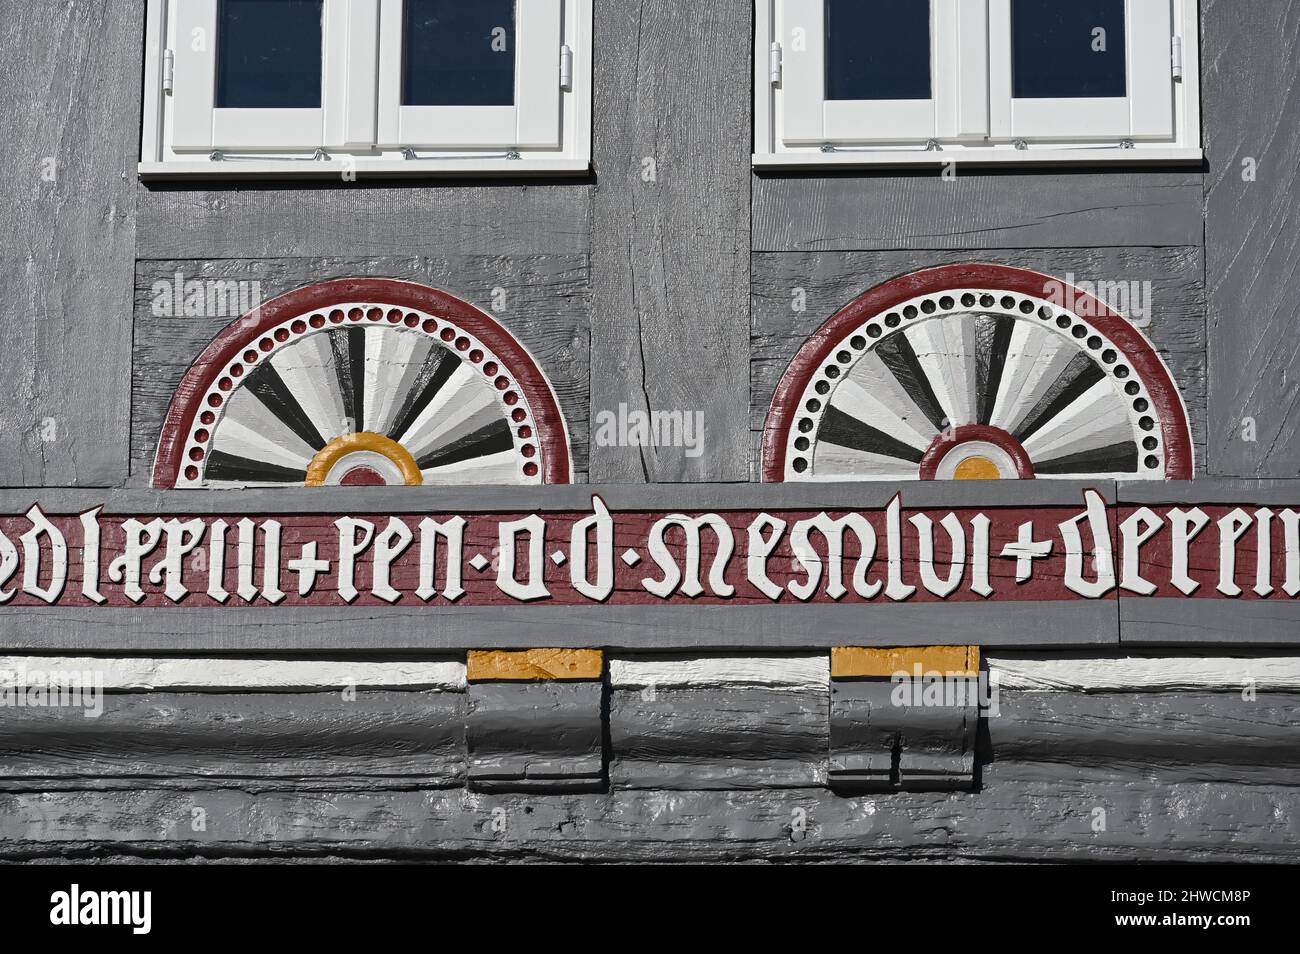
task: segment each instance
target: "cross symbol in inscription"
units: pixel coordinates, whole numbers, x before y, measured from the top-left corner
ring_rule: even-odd
[[[306,596],[312,591],[318,574],[327,573],[331,568],[330,561],[317,559],[317,541],[311,541],[303,545],[301,556],[297,559],[289,561],[288,569],[298,575],[299,579],[298,592],[300,596]]]
[[[1032,520],[1020,525],[1017,542],[1007,544],[1000,553],[1003,558],[1016,558],[1016,582],[1020,584],[1030,580],[1033,574],[1033,560],[1045,558],[1051,554],[1054,545],[1052,540],[1038,541],[1034,539],[1034,529]]]

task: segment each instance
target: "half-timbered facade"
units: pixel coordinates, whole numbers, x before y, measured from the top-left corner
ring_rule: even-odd
[[[829,0],[113,0],[0,2],[0,275],[5,333],[0,428],[0,858],[302,856],[480,859],[1295,860],[1300,656],[1300,457],[1291,325],[1300,264],[1296,0],[893,0],[871,5]]]

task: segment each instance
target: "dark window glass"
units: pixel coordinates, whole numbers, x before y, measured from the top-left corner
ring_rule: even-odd
[[[826,95],[828,100],[925,100],[931,98],[931,59],[930,0],[826,0]]]
[[[1127,96],[1125,2],[1120,0],[1013,0],[1013,96],[1023,98],[1122,97]]]
[[[405,6],[402,102],[406,105],[431,106],[513,106],[515,90],[515,0],[406,0]]]
[[[319,108],[321,104],[322,74],[322,18],[323,0],[220,0],[218,16],[216,104],[219,108]]]

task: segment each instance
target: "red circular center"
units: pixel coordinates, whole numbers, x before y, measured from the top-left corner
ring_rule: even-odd
[[[983,425],[966,425],[940,434],[934,441],[923,458],[920,476],[922,480],[936,480],[939,466],[949,452],[963,443],[979,441],[995,446],[1007,453],[1015,463],[1020,479],[1034,479],[1035,474],[1031,460],[1021,445],[1012,435],[1001,429]]]
[[[387,486],[387,481],[379,472],[369,466],[359,466],[348,471],[340,481],[340,485],[353,487],[366,486]]]

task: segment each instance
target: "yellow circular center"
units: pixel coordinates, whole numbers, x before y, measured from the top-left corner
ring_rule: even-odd
[[[307,471],[306,487],[323,487],[337,464],[346,456],[360,452],[368,452],[382,456],[393,463],[401,473],[406,485],[422,485],[423,478],[417,462],[405,447],[385,436],[368,432],[362,432],[343,436],[333,440],[314,457]]]
[[[986,457],[980,456],[972,456],[962,461],[954,471],[954,480],[996,480],[1001,479],[1001,475],[996,465]]]

